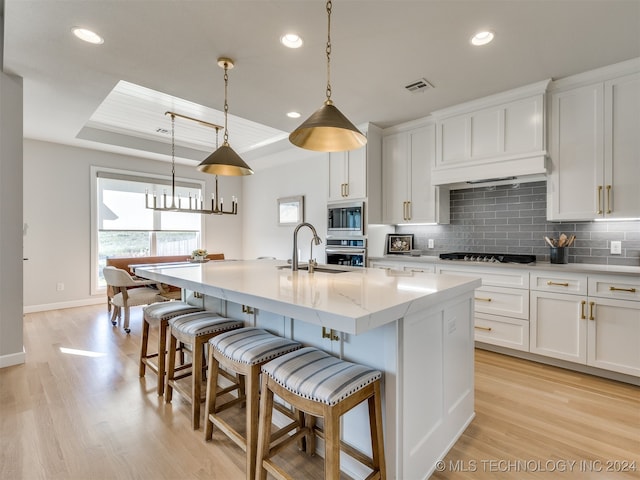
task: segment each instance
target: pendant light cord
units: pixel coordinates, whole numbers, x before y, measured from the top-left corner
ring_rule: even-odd
[[[223,145],[228,145],[228,125],[227,127],[228,107],[227,93],[228,85],[228,64],[226,61],[224,64],[224,80],[225,84],[224,93],[224,128]]]
[[[327,64],[327,83],[326,92],[327,102],[331,102],[331,92],[330,72],[331,74],[330,67],[331,43],[330,31],[331,33],[331,18],[332,4],[331,0],[328,0],[326,4],[326,9],[328,17],[328,23],[327,42],[326,46]]]
[[[172,148],[171,152],[172,160],[172,206],[175,206],[175,115],[171,113],[171,140]]]

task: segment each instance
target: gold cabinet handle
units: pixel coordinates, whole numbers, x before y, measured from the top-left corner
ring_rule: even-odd
[[[407,202],[405,201],[403,201],[403,220],[406,221],[407,219]]]
[[[477,301],[491,302],[493,300],[490,298],[486,298],[478,297],[473,298]]]
[[[343,184],[345,185],[345,197],[348,197],[349,195],[349,184],[347,183]]]
[[[589,320],[595,320],[594,315],[594,310],[595,302],[590,302],[589,305],[590,307]]]
[[[322,338],[327,338],[331,340],[332,341],[337,341],[341,338],[339,336],[335,334],[333,328],[328,331],[327,331],[326,327],[322,327]]]
[[[490,327],[474,326],[474,330],[475,329],[486,331],[492,331],[492,328]]]
[[[552,286],[561,286],[568,287],[570,283],[566,282],[557,282],[549,281],[548,280],[547,285]]]
[[[598,205],[597,209],[596,214],[601,215],[603,212],[601,206],[601,199],[603,187],[600,184],[597,188],[597,205]]]
[[[581,303],[581,314],[580,319],[586,319],[585,310],[586,301],[583,300]]]
[[[610,286],[609,289],[611,291],[622,291],[627,292],[634,293],[636,292],[636,288],[620,288],[612,286]]]
[[[606,186],[607,194],[607,209],[606,213],[609,214],[613,213],[612,212],[611,207],[611,199],[610,197],[611,193],[612,185],[608,185]]]
[[[411,201],[407,201],[407,220],[411,220],[412,217],[411,212]]]
[[[411,272],[420,273],[424,273],[425,271],[426,270],[418,269],[411,269]]]

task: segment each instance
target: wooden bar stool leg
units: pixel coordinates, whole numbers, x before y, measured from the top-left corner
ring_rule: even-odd
[[[139,372],[139,377],[144,377],[146,370],[146,363],[141,359],[146,359],[148,350],[148,346],[149,330],[150,326],[148,322],[143,319],[142,332],[140,353]]]
[[[203,346],[202,341],[196,338],[193,345],[192,360],[192,425],[194,430],[199,429],[200,419],[200,402],[201,394],[203,351]],[[170,356],[175,357],[175,352],[172,352]]]
[[[260,400],[260,416],[259,435],[257,449],[257,471],[255,477],[256,480],[266,480],[267,472],[262,463],[268,452],[270,444],[272,416],[274,398],[274,394],[268,387],[268,378],[263,375],[262,382],[262,392]]]
[[[168,321],[162,319],[159,324],[158,355],[158,364],[157,387],[157,393],[160,397],[164,394],[165,382],[166,366],[167,344],[167,339]],[[175,341],[173,345],[173,351],[176,347]]]
[[[168,363],[166,375],[167,379],[167,383],[165,395],[165,403],[170,403],[172,399],[173,388],[168,379],[173,379],[175,374],[175,354],[177,343],[177,339],[171,335],[169,342],[170,342],[168,358]]]
[[[370,427],[371,440],[372,444],[372,458],[373,464],[380,472],[380,478],[383,480],[386,478],[386,462],[383,454],[384,450],[382,415],[381,397],[380,382],[374,383],[374,396],[368,399]]]
[[[209,419],[209,415],[215,414],[215,407],[217,395],[217,385],[219,366],[218,362],[214,357],[213,352],[213,348],[209,348],[208,357],[208,364],[207,385],[205,407],[205,440],[207,441],[212,439],[213,428],[213,424]]]
[[[334,480],[338,480],[340,476],[340,416],[332,413],[332,407],[325,406],[323,415],[325,438],[325,479]]]
[[[254,479],[255,475],[257,442],[258,444],[259,395],[260,366],[252,366],[245,382],[246,388],[246,410],[247,460],[247,466],[248,478]]]

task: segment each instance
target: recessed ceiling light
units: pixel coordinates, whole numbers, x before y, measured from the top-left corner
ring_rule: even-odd
[[[289,48],[295,49],[301,47],[303,43],[302,38],[298,35],[293,33],[289,33],[282,36],[280,40],[283,45]]]
[[[494,37],[494,33],[490,31],[482,31],[475,34],[471,39],[471,43],[476,46],[480,46],[485,45],[491,42]]]
[[[287,115],[290,118],[298,118],[302,115],[298,112],[292,111],[293,112],[288,112]]]
[[[93,44],[103,44],[104,40],[101,36],[94,32],[85,28],[77,27],[72,28],[72,33],[78,38],[86,42]]]

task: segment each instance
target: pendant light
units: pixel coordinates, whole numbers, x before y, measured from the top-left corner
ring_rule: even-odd
[[[335,107],[331,99],[330,65],[331,43],[331,21],[332,1],[328,0],[325,5],[328,17],[328,31],[326,48],[327,60],[327,76],[326,99],[323,105],[295,130],[289,136],[290,142],[299,147],[314,151],[329,152],[347,151],[357,149],[365,145],[367,141],[366,137]]]
[[[216,129],[216,147],[218,147],[218,134],[221,126],[191,117],[170,111],[164,113],[171,116],[171,156],[172,162],[171,197],[169,201],[166,192],[162,194],[159,198],[155,191],[151,196],[147,190],[145,193],[145,204],[146,208],[158,211],[209,214],[237,214],[238,208],[238,203],[236,197],[232,197],[231,209],[228,211],[224,211],[223,206],[223,199],[218,196],[218,176],[215,177],[215,192],[212,196],[211,201],[211,209],[204,208],[204,201],[201,197],[189,196],[183,200],[175,191],[175,116],[196,122],[202,125]]]
[[[228,103],[227,99],[228,79],[228,70],[233,68],[234,64],[231,59],[222,57],[217,62],[220,67],[224,69],[224,80],[225,84],[224,97],[224,133],[223,144],[197,166],[198,170],[206,173],[218,175],[233,176],[250,175],[254,173],[253,171],[230,146],[228,142]]]

